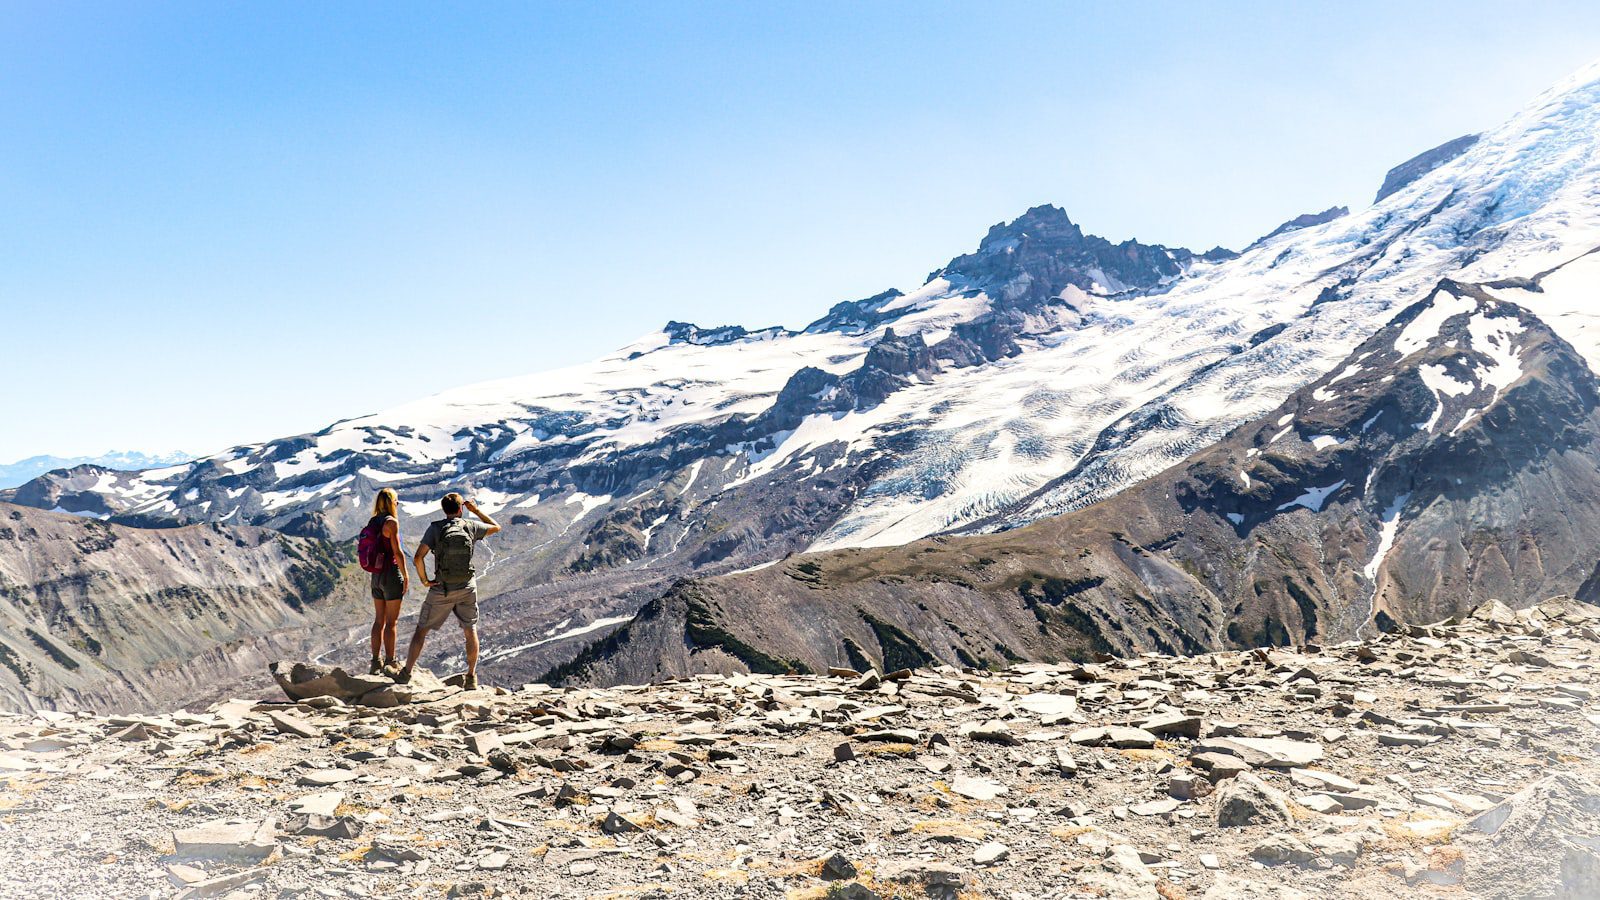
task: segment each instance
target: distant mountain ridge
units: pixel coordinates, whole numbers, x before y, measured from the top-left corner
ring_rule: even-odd
[[[893,548],[848,549],[797,557],[754,571],[682,582],[616,633],[550,674],[561,682],[633,683],[704,672],[897,668],[938,663],[997,667],[1020,661],[1088,660],[1096,653],[1197,652],[1235,647],[1342,641],[1415,622],[1448,618],[1489,600],[1567,595],[1600,600],[1600,429],[1600,382],[1570,345],[1525,310],[1479,287],[1446,281],[1354,351],[1341,365],[1260,418],[1177,466],[1099,503],[1011,531],[966,537],[936,537]]]
[[[192,455],[180,452],[149,454],[134,451],[113,451],[93,457],[61,457],[50,455],[38,455],[7,464],[0,464],[0,489],[14,488],[51,471],[67,469],[82,465],[92,465],[111,470],[126,471],[138,471],[188,462],[196,458]]]

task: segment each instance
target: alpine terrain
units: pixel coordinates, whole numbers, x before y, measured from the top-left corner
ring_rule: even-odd
[[[695,671],[942,663],[968,665],[1348,639],[1402,622],[1437,619],[1491,597],[1521,608],[1554,593],[1595,591],[1593,415],[1600,333],[1593,312],[1600,266],[1600,62],[1571,75],[1500,126],[1438,147],[1390,170],[1372,206],[1300,214],[1237,253],[1099,238],[1050,205],[992,227],[973,251],[936,268],[922,285],[839,303],[801,329],[669,324],[592,364],[463,388],[323,429],[137,473],[87,465],[50,472],[0,495],[11,503],[107,523],[120,535],[215,525],[338,543],[354,536],[377,488],[394,487],[403,499],[402,538],[413,542],[445,489],[463,490],[506,522],[480,564],[490,680],[625,680]],[[56,646],[71,645],[74,626],[30,601],[18,621]],[[361,656],[365,634],[331,630],[315,655]],[[18,691],[36,706],[80,703],[55,687]],[[0,544],[0,572],[36,552],[26,540]],[[37,655],[39,644],[7,628],[0,644]],[[238,636],[295,623],[233,619]],[[458,646],[444,640],[428,660],[449,666]]]

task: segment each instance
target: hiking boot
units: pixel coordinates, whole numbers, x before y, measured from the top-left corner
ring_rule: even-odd
[[[396,659],[389,659],[384,662],[381,669],[381,674],[392,678],[400,671],[401,666]]]
[[[393,675],[394,681],[399,684],[409,684],[413,673],[409,667],[403,667],[398,672]]]
[[[474,690],[478,688],[478,682],[474,674],[469,674],[463,675],[462,686],[462,690]]]
[[[371,660],[369,671],[369,675],[375,675],[384,674],[384,668],[379,656],[374,655]]]

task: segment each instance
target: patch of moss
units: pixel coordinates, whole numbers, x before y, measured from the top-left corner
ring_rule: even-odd
[[[80,667],[77,661],[72,658],[43,635],[28,626],[24,631],[29,638],[55,662],[70,671],[76,670]]]
[[[849,638],[844,638],[843,643],[844,656],[850,668],[863,672],[873,668],[873,664],[859,645]]]
[[[719,626],[708,606],[692,594],[688,599],[684,633],[695,649],[718,648],[740,660],[752,672],[764,674],[811,673],[810,669],[802,661],[774,657],[755,648]]]
[[[0,642],[0,664],[11,670],[23,686],[27,686],[31,683],[31,679],[22,661],[11,647]]]
[[[1073,579],[1067,579],[1051,576],[1035,576],[1040,579],[1037,588],[1033,579],[1024,579],[1018,586],[1019,593],[1025,605],[1032,607],[1041,603],[1058,606],[1068,599],[1103,585],[1106,580],[1100,576],[1089,576]]]
[[[1299,608],[1305,636],[1308,640],[1316,634],[1318,626],[1317,610],[1315,602],[1311,596],[1293,580],[1287,576],[1283,579],[1285,587],[1290,596],[1294,599]]]
[[[873,630],[883,652],[883,665],[886,671],[935,665],[939,661],[902,630],[869,614],[862,613],[863,619]]]
[[[1086,638],[1091,650],[1098,653],[1109,654],[1113,653],[1114,647],[1107,639],[1095,619],[1086,611],[1074,604],[1067,604],[1060,609],[1058,615],[1062,624]]]

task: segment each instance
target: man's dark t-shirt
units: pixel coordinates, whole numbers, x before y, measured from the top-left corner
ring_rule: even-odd
[[[429,525],[420,541],[421,545],[429,548],[430,552],[434,550],[436,546],[446,520],[436,520]],[[459,520],[473,540],[474,544],[485,539],[491,527],[482,522],[467,520],[463,516]],[[475,570],[471,570],[468,578],[475,577]]]

